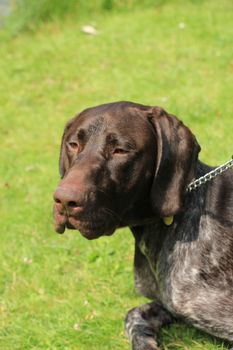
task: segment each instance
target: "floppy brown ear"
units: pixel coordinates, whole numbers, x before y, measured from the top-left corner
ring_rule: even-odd
[[[152,207],[155,212],[162,217],[169,216],[173,216],[181,210],[187,186],[195,178],[198,154],[200,150],[200,147],[196,140],[195,136],[191,132],[185,125],[174,116],[170,115],[160,107],[153,107],[149,119],[153,126],[156,134],[157,142],[157,159],[155,173],[151,191],[151,195]]]
[[[62,138],[60,150],[59,163],[59,170],[61,178],[63,178],[69,166],[69,160],[66,149],[66,144],[68,133],[69,130],[72,125],[75,118],[70,119],[65,126]]]

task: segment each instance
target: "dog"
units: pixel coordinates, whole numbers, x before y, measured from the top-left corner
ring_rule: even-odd
[[[194,135],[178,118],[168,113],[160,107],[146,106],[130,102],[117,102],[86,109],[67,123],[63,135],[60,154],[60,174],[62,179],[54,194],[54,216],[55,230],[62,234],[66,228],[79,230],[84,237],[91,240],[104,235],[112,235],[117,228],[129,226],[135,239],[134,273],[136,289],[144,296],[150,299],[151,303],[129,310],[125,320],[125,329],[134,350],[159,350],[158,334],[161,327],[176,320],[183,320],[208,333],[233,343],[233,180],[233,171],[229,169],[213,179],[191,191],[187,191],[189,184],[214,169],[198,160],[200,147]]]

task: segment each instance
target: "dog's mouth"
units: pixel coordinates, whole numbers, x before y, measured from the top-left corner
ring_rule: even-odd
[[[90,221],[86,221],[80,220],[74,217],[69,217],[67,221],[66,226],[67,228],[72,229],[79,230],[80,232],[85,238],[90,239],[94,239],[104,235],[112,235],[115,230],[115,226],[114,228],[110,228],[102,221],[97,221],[93,222],[92,220]]]
[[[117,227],[117,225],[112,218],[108,219],[104,218],[97,218],[96,215],[91,216],[87,219],[86,217],[81,219],[74,216],[68,216],[62,213],[62,214],[54,208],[54,227],[56,232],[61,234],[64,233],[65,229],[69,229],[78,230],[83,236],[89,240],[98,238],[101,236],[108,236],[113,234]]]

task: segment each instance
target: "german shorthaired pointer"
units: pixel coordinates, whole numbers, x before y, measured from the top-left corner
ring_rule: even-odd
[[[193,134],[182,122],[159,107],[151,107],[129,102],[115,102],[87,109],[66,124],[62,142],[60,157],[60,172],[62,179],[54,195],[54,219],[56,232],[63,233],[66,228],[79,230],[86,239],[95,239],[103,235],[111,235],[119,227],[129,226],[135,238],[135,253],[134,264],[136,289],[152,302],[129,311],[126,317],[125,328],[134,350],[158,350],[158,332],[162,326],[178,319],[183,320],[208,333],[233,343],[233,180],[233,173],[230,169],[211,181],[191,192],[186,191],[188,185],[195,179],[207,173],[212,169],[198,160],[199,146]]]

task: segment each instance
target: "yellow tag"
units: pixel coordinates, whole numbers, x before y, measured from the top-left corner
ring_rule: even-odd
[[[174,219],[174,216],[170,216],[168,217],[164,217],[162,218],[165,225],[169,226],[173,223]]]

